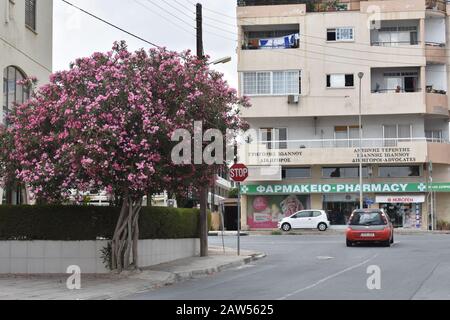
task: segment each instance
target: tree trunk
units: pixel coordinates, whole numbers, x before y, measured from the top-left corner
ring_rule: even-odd
[[[200,193],[199,199],[200,205],[200,257],[208,257],[208,217],[207,213],[208,197],[208,190],[206,187],[202,186],[199,191]]]
[[[121,211],[112,240],[112,252],[111,257],[112,261],[112,269],[120,273],[124,270],[137,269],[138,267],[138,260],[139,222],[139,216],[142,206],[142,200],[133,201],[130,197],[125,197],[123,202]]]

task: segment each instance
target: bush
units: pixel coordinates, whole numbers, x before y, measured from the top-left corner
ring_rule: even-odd
[[[0,240],[43,240],[80,241],[102,239],[111,240],[120,211],[119,207],[70,206],[0,206]],[[144,207],[141,212],[139,225],[141,239],[169,239],[198,238],[199,230],[199,211],[194,209],[183,209],[152,207]]]
[[[440,220],[440,221],[437,222],[437,229],[441,231],[450,231],[450,222],[448,222]]]

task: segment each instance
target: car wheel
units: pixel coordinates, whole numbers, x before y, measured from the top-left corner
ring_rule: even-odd
[[[318,226],[318,230],[322,232],[325,232],[328,228],[328,226],[324,223],[320,223]]]
[[[347,247],[353,247],[354,243],[352,241],[348,240],[346,241]]]
[[[288,232],[292,229],[290,224],[286,223],[282,225],[282,230],[286,232]]]

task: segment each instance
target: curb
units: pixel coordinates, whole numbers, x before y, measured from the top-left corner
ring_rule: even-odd
[[[126,290],[121,291],[117,294],[93,296],[82,300],[114,300],[119,299],[144,291],[151,291],[186,281],[219,273],[231,269],[243,266],[255,261],[265,258],[266,254],[257,252],[247,256],[243,257],[240,260],[204,269],[198,269],[185,272],[181,272],[171,273],[167,272],[168,276],[167,280],[157,282],[140,286]]]

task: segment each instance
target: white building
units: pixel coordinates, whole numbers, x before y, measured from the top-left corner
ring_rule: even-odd
[[[250,167],[250,177],[242,188],[242,227],[250,229],[275,229],[279,219],[303,209],[326,209],[333,225],[345,225],[352,211],[360,206],[361,199],[366,207],[383,208],[394,218],[396,227],[419,229],[436,228],[437,223],[450,221],[450,188],[449,89],[449,20],[450,4],[442,0],[319,0],[314,2],[305,0],[238,0],[237,14],[240,44],[238,51],[241,95],[250,96],[252,108],[242,110],[241,116],[251,125],[255,135],[241,149],[241,160]],[[360,195],[359,178],[363,175],[363,199]],[[359,122],[359,93],[361,89],[361,128]],[[262,171],[267,167],[273,167],[269,173]],[[314,213],[306,212],[304,219]],[[360,161],[365,166],[359,170]]]
[[[17,81],[25,77],[32,76],[36,77],[40,86],[47,82],[52,69],[52,34],[53,0],[0,0],[0,71],[3,75],[0,79],[0,87],[2,91],[0,98],[0,121],[4,122],[5,116],[14,104],[22,102],[28,98],[29,94],[20,86],[16,85]],[[22,192],[15,192],[13,187],[8,191],[0,190],[0,203],[6,203],[15,204],[24,202]]]

